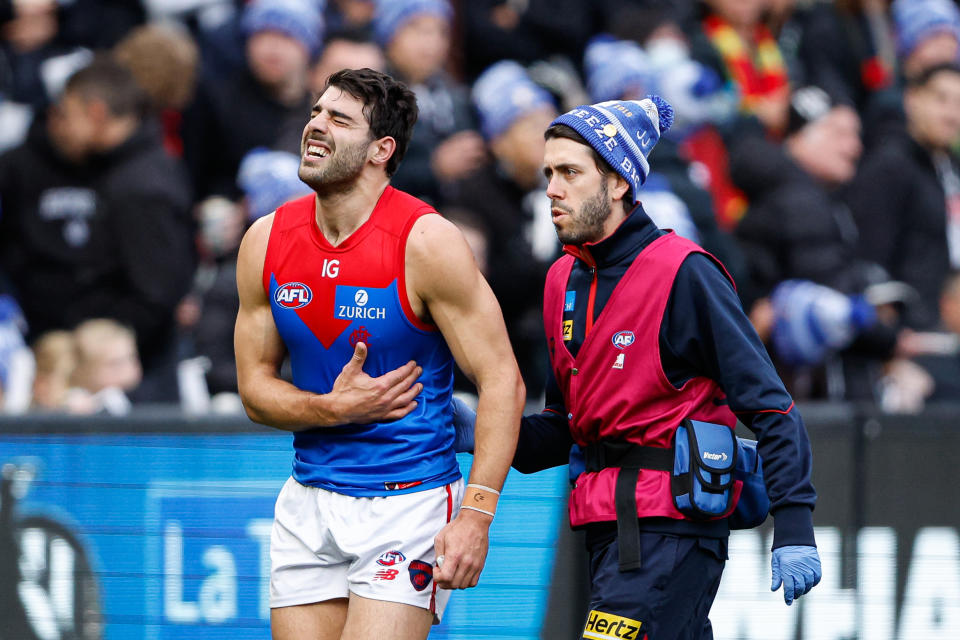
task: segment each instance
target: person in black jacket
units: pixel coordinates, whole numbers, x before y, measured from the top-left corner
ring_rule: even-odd
[[[880,267],[858,257],[859,236],[852,214],[841,196],[843,187],[853,179],[861,152],[860,120],[851,106],[835,103],[824,90],[810,85],[794,92],[791,102],[789,132],[782,147],[759,137],[739,144],[732,160],[733,178],[750,199],[750,207],[735,231],[748,262],[749,279],[740,283],[740,294],[762,336],[768,337],[770,328],[765,321],[768,298],[785,280],[807,280],[848,295],[861,295],[869,286],[889,279]],[[836,383],[845,378],[845,384],[825,386],[824,369],[797,368],[785,353],[777,365],[795,394],[855,398],[871,397],[882,363],[892,357],[897,343],[896,328],[872,320],[867,327],[853,332],[843,359],[845,376],[836,377]]]
[[[501,61],[484,72],[474,85],[473,100],[480,114],[481,128],[495,163],[483,167],[455,185],[455,194],[444,209],[446,214],[466,210],[478,221],[487,237],[486,276],[501,306],[515,354],[528,389],[542,389],[545,381],[546,354],[540,317],[542,305],[542,285],[547,269],[559,250],[550,215],[550,202],[543,192],[541,166],[544,142],[542,132],[557,113],[551,95],[532,82],[524,68],[514,61]]]
[[[919,300],[908,308],[904,318],[906,325],[915,329],[930,329],[938,323],[937,303],[944,281],[950,269],[960,267],[960,162],[950,148],[960,135],[960,65],[949,63],[934,66],[910,81],[904,97],[904,108],[907,119],[906,133],[892,137],[866,157],[850,190],[848,200],[859,230],[862,255],[884,267],[893,278],[911,285],[919,294]]]
[[[402,164],[393,178],[393,185],[435,205],[446,195],[451,184],[479,168],[487,160],[483,140],[475,128],[467,88],[445,71],[452,43],[453,11],[448,0],[388,0],[378,2],[373,22],[374,37],[386,53],[388,73],[409,86],[417,96],[419,117]]]
[[[243,36],[244,66],[224,75],[216,69],[204,71],[196,98],[184,115],[183,136],[184,154],[198,199],[216,195],[236,199],[242,196],[234,181],[244,155],[258,147],[272,147],[298,153],[302,118],[309,112],[312,102],[307,83],[309,66],[321,47],[323,27],[322,15],[309,3],[293,3],[276,0],[257,0],[247,5],[238,24],[229,23],[222,28],[238,27]]]
[[[73,75],[49,118],[46,131],[38,127],[29,141],[0,159],[0,196],[4,205],[0,225],[0,260],[12,281],[34,337],[52,329],[70,328],[86,319],[110,316],[135,330],[147,378],[141,400],[175,399],[175,389],[171,383],[174,348],[173,310],[189,286],[195,265],[188,180],[182,166],[165,152],[156,122],[143,119],[144,97],[130,73],[112,60],[101,59]]]

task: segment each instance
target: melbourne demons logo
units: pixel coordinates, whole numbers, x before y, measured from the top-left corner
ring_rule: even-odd
[[[433,566],[421,560],[412,560],[408,567],[411,583],[415,590],[422,591],[428,586],[433,577]]]
[[[305,284],[298,282],[293,282],[279,286],[275,292],[274,298],[278,305],[285,308],[292,309],[299,309],[309,304],[313,296],[311,289]]]
[[[371,337],[371,334],[366,330],[365,326],[361,326],[352,332],[349,338],[350,346],[355,348],[358,342],[362,342],[368,345]]]
[[[612,336],[612,342],[615,347],[619,349],[624,349],[632,344],[635,340],[635,334],[631,331],[620,331]]]

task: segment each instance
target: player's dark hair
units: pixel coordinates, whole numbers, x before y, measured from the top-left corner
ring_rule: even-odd
[[[375,140],[390,135],[396,142],[396,149],[385,166],[387,177],[394,174],[406,152],[411,135],[418,116],[418,108],[415,94],[403,83],[384,73],[367,68],[356,70],[344,69],[335,73],[328,79],[323,91],[332,86],[343,90],[364,103],[363,111]]]
[[[590,151],[599,172],[605,177],[612,175],[619,175],[607,162],[576,130],[569,126],[564,124],[554,124],[547,128],[544,134],[544,139],[548,140],[556,138],[562,138],[571,140],[587,147]],[[628,202],[632,202],[630,195],[631,191],[629,189],[624,195],[623,202],[625,209],[629,208]]]
[[[102,100],[113,116],[132,116],[141,117],[145,114],[148,104],[148,97],[138,83],[129,69],[109,57],[99,55],[90,64],[74,73],[66,83],[64,91],[77,94],[85,100]]]

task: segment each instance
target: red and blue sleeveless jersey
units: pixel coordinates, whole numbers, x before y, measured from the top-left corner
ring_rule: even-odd
[[[570,433],[577,444],[583,446],[603,440],[625,441],[647,446],[670,448],[677,428],[685,417],[734,427],[737,420],[725,403],[725,394],[716,382],[706,377],[693,377],[677,390],[664,373],[659,342],[661,323],[678,269],[688,255],[703,249],[671,232],[654,240],[640,252],[620,281],[575,356],[566,348],[562,317],[566,287],[575,258],[569,254],[561,258],[550,268],[545,285],[544,320],[553,371],[567,407]],[[575,527],[589,523],[616,520],[615,486],[619,468],[612,467],[579,475],[569,503],[571,525]],[[685,518],[674,506],[668,471],[644,469],[640,473],[635,493],[639,517]]]
[[[424,490],[450,483],[461,476],[453,447],[452,406],[453,358],[440,332],[419,320],[410,307],[405,285],[405,251],[407,238],[416,219],[435,211],[427,204],[388,185],[367,221],[342,243],[333,247],[320,232],[315,216],[315,197],[311,195],[287,203],[276,210],[265,257],[263,280],[275,324],[289,354],[294,384],[301,389],[321,394],[330,392],[337,376],[353,354],[357,341],[369,346],[364,371],[375,378],[414,359],[424,370],[419,380],[423,385],[415,410],[398,421],[369,424],[348,424],[295,432],[293,476],[300,483],[354,496],[373,496]]]

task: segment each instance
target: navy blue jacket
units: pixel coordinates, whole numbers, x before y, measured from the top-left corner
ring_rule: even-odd
[[[757,437],[775,521],[774,548],[789,545],[814,545],[812,512],[817,496],[811,481],[811,453],[809,440],[801,418],[761,342],[742,309],[734,287],[713,261],[701,254],[691,254],[679,268],[660,328],[660,355],[666,377],[678,388],[694,376],[705,376],[717,382],[726,394],[731,410]],[[513,467],[527,473],[567,463],[572,444],[563,397],[552,376],[547,385],[545,410],[539,414],[524,417]],[[619,281],[640,252],[664,232],[655,226],[639,204],[611,237],[587,246],[598,268],[594,313],[598,317]],[[671,533],[705,535],[726,535],[725,522],[721,530],[716,523],[703,524],[658,518],[641,520],[641,529]],[[574,299],[586,302],[593,277],[592,268],[578,258],[575,262],[566,289],[578,292]],[[574,320],[574,338],[565,344],[575,356],[584,340],[587,304],[581,304],[563,317]]]

